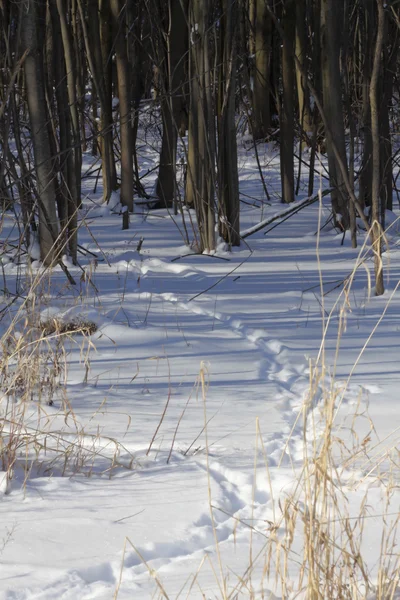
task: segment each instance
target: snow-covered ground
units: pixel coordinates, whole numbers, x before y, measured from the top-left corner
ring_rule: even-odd
[[[265,569],[270,538],[280,528],[283,505],[304,463],[304,415],[313,422],[310,436],[318,444],[322,425],[317,423],[326,385],[336,390],[335,435],[350,449],[363,447],[350,465],[337,457],[345,482],[351,517],[357,516],[364,498],[367,505],[362,547],[372,579],[380,552],[383,503],[387,493],[388,469],[398,488],[399,406],[398,391],[400,387],[399,292],[393,293],[400,278],[400,252],[397,248],[397,224],[390,229],[390,251],[384,256],[387,291],[380,299],[369,294],[367,269],[373,266],[368,252],[346,295],[342,281],[350,275],[360,253],[329,223],[329,197],[304,209],[268,233],[263,230],[250,237],[230,254],[221,243],[215,256],[198,255],[185,245],[182,219],[163,210],[135,212],[129,231],[121,231],[121,216],[99,204],[99,193],[92,194],[92,180],[84,180],[85,195],[80,243],[95,255],[79,256],[83,270],[67,265],[78,283],[71,287],[60,269],[52,275],[52,294],[43,292],[40,305],[42,319],[54,315],[94,322],[99,328],[88,339],[77,334],[65,342],[68,368],[67,383],[56,390],[53,406],[32,404],[26,408],[26,425],[34,429],[38,424],[50,449],[58,439],[61,458],[43,447],[37,450],[38,462],[25,462],[26,444],[18,452],[19,463],[32,466],[29,474],[16,464],[9,485],[0,471],[0,598],[10,600],[190,598],[270,598],[283,596],[279,584],[275,590],[275,566],[269,577]],[[249,198],[263,197],[254,160],[241,150],[242,230],[279,211],[279,164],[271,153],[266,177],[272,196],[272,206]],[[310,371],[320,353],[325,324],[324,371],[310,400]],[[4,259],[4,275],[10,290],[16,284],[21,268]],[[399,493],[394,490],[387,513],[396,519],[399,507]],[[360,353],[384,310],[385,315],[359,359]],[[286,583],[297,579],[295,556]],[[189,214],[184,217],[192,240]],[[2,238],[10,231],[6,218]],[[336,348],[340,328],[340,351]]]

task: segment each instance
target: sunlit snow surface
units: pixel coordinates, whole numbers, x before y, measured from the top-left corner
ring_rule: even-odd
[[[324,320],[331,314],[326,340],[327,381],[334,368],[340,304],[334,305],[343,288],[341,281],[351,273],[359,252],[329,224],[329,198],[325,198],[321,214],[318,203],[306,208],[267,234],[260,231],[231,253],[220,244],[216,256],[199,256],[185,244],[182,218],[140,207],[132,218],[130,231],[122,231],[117,201],[107,206],[100,205],[101,189],[92,192],[93,180],[84,179],[80,244],[98,257],[79,255],[80,264],[91,274],[92,285],[81,278],[82,270],[67,264],[78,285],[68,286],[63,272],[57,269],[52,278],[54,293],[43,300],[43,315],[81,316],[96,323],[99,330],[91,336],[90,364],[87,371],[80,341],[68,342],[68,384],[52,405],[43,407],[49,417],[41,420],[42,431],[59,432],[65,441],[79,440],[89,453],[75,473],[46,465],[46,455],[40,454],[41,468],[34,466],[25,484],[23,471],[16,469],[8,492],[0,474],[0,599],[112,599],[117,589],[119,600],[162,598],[161,584],[169,598],[186,598],[221,598],[224,577],[229,598],[269,598],[275,582],[262,575],[269,527],[303,457],[303,421],[300,411],[308,390],[310,362],[318,357]],[[399,436],[391,433],[400,426],[399,397],[399,295],[395,292],[385,316],[368,345],[343,396],[336,423],[344,438],[355,413],[361,415],[357,426],[360,438],[370,432],[368,415],[376,426],[372,434],[373,453],[385,456],[385,448],[397,445]],[[369,297],[367,271],[361,266],[348,298],[350,304],[336,367],[337,386],[345,383],[360,352],[383,311],[400,277],[400,256],[396,247],[397,225],[390,232],[391,252],[385,258],[387,292],[382,298]],[[270,147],[262,157],[272,204],[262,203],[263,193],[251,151],[240,150],[243,231],[279,210],[279,161]],[[374,514],[384,493],[373,477],[356,486],[369,469],[365,456],[348,475],[348,492],[356,512],[368,486],[371,515],[363,542],[372,570],[377,559],[381,522]],[[3,259],[4,273],[10,290],[23,268]],[[321,294],[316,247],[319,218],[321,229],[319,256],[325,295]],[[119,443],[118,466],[110,474],[107,464]],[[63,398],[67,397],[75,417],[65,417]],[[152,167],[156,155],[148,152],[142,171]],[[32,428],[38,420],[35,405],[28,413]],[[248,588],[240,584],[254,560]],[[186,227],[193,242],[189,213],[185,211]],[[5,223],[1,239],[8,235],[9,221]],[[144,240],[140,253],[135,250],[141,236]],[[398,510],[399,496],[393,499],[393,510]],[[268,458],[269,476],[265,464],[262,445]],[[132,469],[124,468],[134,456]],[[313,410],[318,413],[318,392]],[[94,460],[89,452],[100,449]],[[86,155],[86,169],[93,158]]]

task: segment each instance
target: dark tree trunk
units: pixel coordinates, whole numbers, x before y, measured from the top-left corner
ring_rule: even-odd
[[[307,6],[305,1],[297,1],[295,5],[296,13],[296,40],[295,47],[296,55],[304,70],[308,72],[307,61],[307,25],[306,10]],[[312,121],[311,116],[309,92],[306,81],[297,67],[296,70],[296,76],[299,118],[301,129],[308,133],[312,131]]]
[[[189,6],[189,24],[191,33],[190,56],[190,101],[189,124],[188,157],[188,170],[186,186],[186,197],[195,205],[199,235],[199,252],[214,250],[215,246],[215,209],[214,205],[215,171],[215,142],[214,119],[214,105],[211,98],[211,69],[208,52],[209,32],[208,18],[210,6],[210,0],[191,0]]]
[[[221,236],[230,246],[240,246],[240,215],[239,190],[235,112],[236,73],[237,69],[237,58],[236,37],[238,25],[238,16],[237,5],[229,0],[222,0],[222,16],[220,24],[221,29],[220,52],[220,75],[218,117],[218,179],[219,201],[219,232]]]
[[[88,0],[88,17],[87,22],[84,11],[82,0],[77,0],[81,21],[87,59],[89,64],[93,80],[100,103],[101,111],[101,116],[100,145],[102,161],[103,191],[103,197],[104,201],[108,202],[110,198],[112,190],[116,189],[116,176],[113,145],[113,128],[111,104],[111,92],[110,85],[106,85],[103,69],[103,58],[106,54],[105,49],[102,53],[102,45],[100,34],[100,26],[98,12],[98,0]],[[105,33],[104,22],[102,28],[104,36],[108,39],[108,34]]]
[[[115,44],[118,84],[121,146],[121,203],[129,212],[133,212],[133,167],[132,144],[131,111],[130,85],[127,53],[126,30],[126,13],[120,0],[111,0],[111,10],[115,34]],[[126,210],[123,214],[123,229],[129,228],[129,216]]]
[[[57,0],[57,7],[61,29],[63,51],[63,55],[65,62],[65,66],[67,86],[67,100],[68,104],[65,115],[67,132],[68,146],[66,150],[67,174],[67,206],[68,222],[67,226],[69,250],[74,264],[77,260],[77,236],[78,208],[81,203],[80,197],[81,179],[81,166],[82,162],[79,115],[76,88],[77,77],[75,68],[76,58],[73,47],[72,38],[72,34],[67,17],[67,6],[64,0]]]
[[[372,177],[372,164],[371,160],[372,152],[371,120],[369,90],[372,66],[373,54],[373,46],[374,24],[376,22],[374,0],[363,0],[363,17],[361,22],[362,28],[363,55],[362,78],[362,104],[361,121],[363,145],[362,165],[360,174],[359,193],[360,203],[364,206],[371,206]]]
[[[376,296],[384,294],[383,270],[381,254],[382,240],[381,214],[380,205],[381,167],[379,116],[379,101],[378,97],[379,89],[379,76],[381,68],[381,55],[384,41],[385,21],[384,0],[377,0],[378,12],[378,25],[370,87],[369,93],[370,97],[371,115],[372,147],[372,209],[371,213],[372,219],[372,232],[374,256]]]
[[[296,20],[295,9],[295,4],[294,0],[285,0],[282,17],[284,34],[282,54],[282,105],[280,113],[280,124],[281,142],[280,157],[282,189],[282,202],[288,203],[293,202],[295,198],[294,193],[294,107],[295,74],[294,51],[295,29]]]
[[[272,25],[271,18],[265,4],[270,0],[254,0],[254,12],[252,25],[254,32],[254,80],[253,103],[254,118],[253,119],[253,131],[255,139],[266,139],[270,125],[270,81],[272,33]]]
[[[40,0],[23,0],[23,16],[22,35],[23,47],[30,51],[24,62],[24,70],[29,114],[34,152],[35,168],[37,178],[39,210],[39,234],[41,259],[45,265],[54,264],[58,258],[58,251],[56,244],[58,233],[58,225],[55,200],[56,196],[56,190],[53,163],[47,126],[48,120],[45,96],[45,85],[43,69],[43,46],[38,37],[38,20],[44,18],[45,12],[45,3]]]
[[[187,75],[185,68],[187,63],[188,41],[187,14],[187,0],[169,0],[168,30],[166,35],[165,58],[165,66],[162,70],[162,78],[163,86],[161,101],[163,128],[162,146],[160,156],[160,165],[156,192],[162,206],[171,207],[176,201],[176,155],[178,134],[182,120],[185,104],[184,86]]]
[[[331,194],[332,200],[332,205],[336,221],[344,231],[349,228],[348,194],[333,146],[335,145],[343,164],[347,167],[347,161],[345,141],[344,120],[342,101],[340,69],[341,35],[340,25],[343,18],[344,0],[322,0],[322,24],[321,28],[322,42],[322,69],[324,110],[329,122],[329,131],[325,131],[326,135],[330,179],[331,185],[334,189]]]

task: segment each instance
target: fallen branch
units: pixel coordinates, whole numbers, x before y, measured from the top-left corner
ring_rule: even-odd
[[[243,239],[263,229],[278,219],[282,219],[298,212],[303,208],[312,204],[318,201],[321,194],[321,198],[331,193],[332,189],[328,189],[320,193],[316,194],[316,195],[291,204],[284,209],[279,211],[273,215],[262,221],[256,225],[248,229],[241,232],[239,236]]]
[[[172,259],[171,258],[171,262],[175,262],[181,259],[190,257],[195,256],[207,256],[211,258],[227,261],[230,261],[230,258],[223,257],[216,255],[212,254],[196,253],[189,253],[187,254],[178,256]]]

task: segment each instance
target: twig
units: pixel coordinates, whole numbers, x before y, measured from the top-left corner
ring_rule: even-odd
[[[169,371],[168,377],[169,381],[168,394],[167,400],[158,424],[154,433],[146,454],[146,456],[148,456],[150,452],[159,430],[162,424],[166,414],[169,404],[171,397],[171,387],[170,372],[170,368]],[[166,357],[167,363],[169,369],[169,364],[168,357]]]
[[[100,260],[103,260],[99,258],[98,254],[95,253],[91,251],[79,244],[77,244],[78,250],[79,251],[83,254],[89,254],[94,257]]]
[[[58,263],[66,276],[68,280],[71,285],[76,285],[76,282],[70,273],[67,267],[63,262],[62,260],[59,260],[59,263]]]
[[[18,61],[15,66],[8,85],[5,95],[2,99],[2,102],[0,108],[0,119],[2,118],[9,98],[13,89],[14,84],[20,70],[20,69],[29,53],[31,49],[27,49]]]
[[[252,256],[253,252],[252,250],[251,250],[249,255],[238,265],[232,270],[219,279],[219,280],[207,288],[189,299],[188,302],[190,302],[205,293],[209,291],[215,287],[221,282],[238,269]]]
[[[187,253],[189,254],[181,255],[170,260],[173,262],[180,260],[180,259],[189,257],[194,256],[207,256],[213,258],[230,262],[230,258],[223,257],[216,255],[212,254],[194,253]]]
[[[266,204],[271,205],[271,203],[259,198],[252,196],[249,195],[242,192],[239,192],[239,195],[256,201],[261,203],[262,204]],[[252,206],[254,205],[252,204],[251,204]]]
[[[113,522],[115,523],[119,523],[127,519],[133,518],[134,517],[144,512],[145,510],[146,509],[142,509],[142,510],[135,513],[131,515],[125,516],[127,517],[123,517]]]

